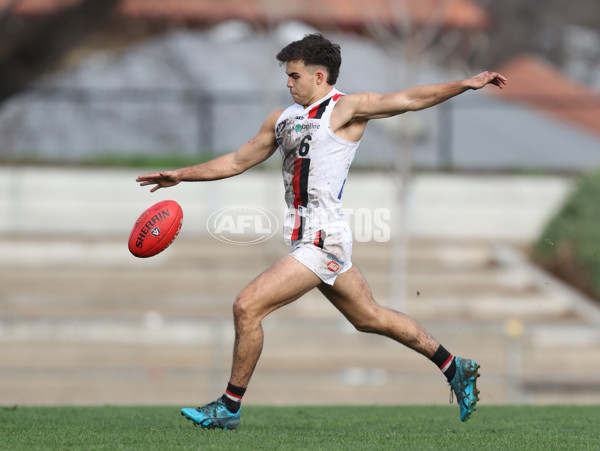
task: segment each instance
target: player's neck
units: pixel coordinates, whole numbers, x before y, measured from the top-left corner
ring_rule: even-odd
[[[326,84],[321,87],[315,91],[315,92],[308,103],[301,105],[305,108],[306,108],[311,105],[327,96],[335,88],[331,85]]]

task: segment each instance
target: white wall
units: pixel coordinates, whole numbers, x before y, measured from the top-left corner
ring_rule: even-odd
[[[184,211],[184,234],[207,234],[206,222],[209,215],[223,207],[237,205],[258,206],[273,212],[280,219],[284,210],[282,181],[278,171],[254,170],[232,179],[206,183],[186,183],[150,194],[148,187],[139,187],[135,180],[140,171],[62,168],[0,167],[0,231],[4,234],[32,234],[36,235],[71,234],[85,235],[122,234],[127,237],[135,220],[145,208],[163,199],[177,199]],[[479,175],[475,176],[426,174],[414,176],[407,197],[407,229],[412,236],[511,240],[518,242],[528,242],[536,238],[547,220],[562,203],[572,186],[572,180],[558,177],[498,176]],[[388,208],[392,214],[386,221],[391,231],[398,230],[399,210],[396,206],[398,186],[390,174],[351,173],[344,191],[344,206],[360,214]],[[351,226],[356,227],[354,217],[349,217]]]

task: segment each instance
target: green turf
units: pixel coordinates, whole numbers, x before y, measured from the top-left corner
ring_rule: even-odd
[[[0,408],[0,449],[173,449],[314,450],[453,449],[528,450],[555,449],[600,450],[600,406],[521,407],[507,406],[481,406],[469,422],[460,423],[457,406],[341,407],[273,407],[245,406],[240,425],[236,431],[203,430],[182,417],[176,407],[32,407]]]

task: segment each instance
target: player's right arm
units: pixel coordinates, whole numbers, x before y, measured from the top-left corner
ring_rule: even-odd
[[[223,179],[237,175],[269,158],[277,148],[277,143],[275,137],[275,124],[283,110],[273,112],[265,120],[256,136],[251,139],[235,151],[221,156],[204,163],[174,170],[146,174],[138,176],[136,180],[142,186],[154,185],[150,191],[153,192],[161,188],[174,186],[183,181],[207,181]]]

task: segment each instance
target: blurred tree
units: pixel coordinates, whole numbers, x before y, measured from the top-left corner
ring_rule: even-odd
[[[40,75],[56,67],[66,53],[101,26],[121,0],[83,0],[75,6],[64,8],[54,13],[33,18],[24,23],[22,18],[17,28],[11,20],[11,10],[19,1],[12,0],[0,13],[0,102],[22,91]]]
[[[479,43],[484,33],[484,27],[449,27],[446,22],[452,11],[453,2],[446,0],[440,0],[431,3],[432,7],[425,21],[417,20],[415,14],[410,14],[411,0],[385,0],[390,14],[389,20],[384,22],[371,11],[365,10],[363,19],[366,31],[388,54],[387,66],[383,68],[390,78],[390,90],[419,84],[418,76],[422,67],[427,64],[452,66],[460,71],[466,71],[468,63],[480,47]],[[416,118],[410,115],[403,115],[384,120],[372,125],[373,129],[390,137],[398,146],[392,169],[396,175],[394,179],[397,183],[397,201],[395,206],[394,235],[391,244],[393,248],[390,272],[392,308],[404,311],[407,297],[408,259],[408,223],[407,206],[409,202],[413,167],[413,158],[415,143],[423,132]]]
[[[568,56],[569,49],[566,43],[567,36],[565,32],[566,27],[576,25],[586,27],[600,33],[600,2],[596,0],[581,0],[568,4],[563,0],[546,0],[542,2],[535,0],[476,0],[489,11],[491,23],[488,31],[489,41],[486,51],[479,53],[476,65],[484,67],[496,67],[519,54],[526,52],[535,53],[544,57],[561,68]],[[600,58],[600,47],[597,51]]]

